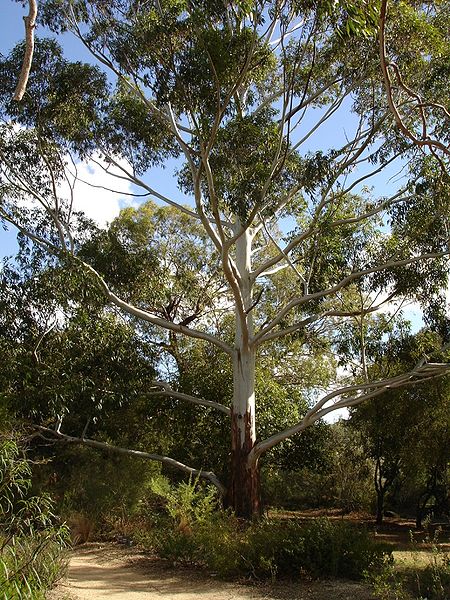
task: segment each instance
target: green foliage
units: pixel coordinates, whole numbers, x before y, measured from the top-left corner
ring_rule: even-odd
[[[157,548],[167,559],[182,560],[203,564],[223,577],[240,577],[273,578],[279,576],[301,577],[306,574],[315,577],[339,577],[360,579],[367,568],[376,570],[383,562],[386,550],[374,542],[369,534],[345,523],[333,523],[324,519],[305,523],[298,521],[267,520],[245,527],[228,514],[218,515],[188,533],[181,531],[168,532],[163,544]]]
[[[47,468],[41,469],[39,481],[40,486],[48,486],[50,481],[52,490],[58,498],[59,512],[72,524],[75,531],[83,519],[89,519],[92,534],[108,533],[121,526],[123,521],[138,513],[141,501],[147,496],[150,478],[159,473],[160,465],[149,461],[136,461],[135,458],[102,452],[86,447],[73,447],[60,451]],[[76,538],[77,533],[73,531]]]
[[[203,486],[199,484],[199,476],[194,481],[191,476],[188,481],[184,481],[176,485],[171,484],[166,477],[161,476],[150,481],[150,488],[153,493],[164,499],[167,512],[178,528],[182,531],[186,531],[194,526],[210,520],[212,515],[218,504],[217,491],[215,487],[211,486]]]
[[[393,389],[386,392],[378,398],[362,404],[353,410],[350,425],[360,432],[364,450],[374,461],[375,485],[380,496],[379,502],[383,502],[384,494],[395,509],[411,513],[415,510],[418,527],[429,510],[441,518],[449,514],[448,496],[449,484],[449,400],[448,391],[449,381],[447,377],[424,384],[397,390]],[[372,352],[373,370],[376,377],[390,376],[412,369],[424,353],[437,361],[442,359],[440,334],[425,329],[414,335],[404,330],[382,342],[367,344],[368,352]],[[379,504],[379,513],[384,508]]]
[[[58,523],[58,519],[53,513],[53,503],[47,495],[29,496],[31,470],[28,461],[21,453],[17,443],[2,436],[0,440],[0,593],[5,600],[10,598],[43,600],[45,591],[61,576],[64,564],[61,557],[61,551],[66,546],[68,538],[67,527]]]
[[[280,143],[278,128],[273,119],[275,111],[267,110],[251,116],[238,117],[232,120],[219,132],[216,145],[210,160],[211,166],[215,173],[215,190],[224,205],[224,209],[239,216],[242,222],[246,222],[250,215],[261,203],[262,191],[269,180],[279,152],[288,152],[286,147],[279,148]],[[300,162],[295,155],[286,159],[275,184],[271,184],[266,193],[267,214],[271,213],[271,205],[275,206],[283,189],[295,183],[300,169]],[[235,149],[230,157],[230,147]]]
[[[431,539],[427,537],[424,541],[430,548],[425,557],[411,535],[412,546],[409,558],[400,566],[391,561],[385,563],[382,569],[377,572],[368,572],[365,577],[372,585],[377,596],[381,600],[447,600],[450,596],[450,558],[447,552],[443,550],[438,543],[439,531]],[[423,556],[419,559],[415,554],[419,552]]]
[[[217,499],[215,491],[192,480],[173,486],[165,478],[153,480],[152,491],[165,500],[164,510],[169,518],[154,523],[150,543],[160,555],[171,560],[191,562],[203,565],[225,578],[240,576],[262,578],[273,578],[279,576],[301,577],[306,574],[315,577],[341,577],[360,579],[368,568],[375,571],[383,565],[387,555],[386,549],[375,541],[365,529],[356,527],[344,521],[333,521],[322,519],[308,521],[276,519],[265,519],[245,525],[230,513],[217,508]]]
[[[443,563],[434,562],[423,570],[417,578],[416,582],[418,591],[421,598],[426,598],[429,600],[448,600],[450,593],[450,569],[449,558],[447,557]]]
[[[64,145],[68,144],[76,148],[81,155],[91,152],[95,146],[94,138],[109,94],[106,76],[96,67],[78,62],[69,62],[63,58],[61,47],[52,39],[37,39],[33,59],[26,95],[20,103],[12,100],[18,74],[23,59],[24,49],[23,42],[15,47],[9,56],[0,60],[0,106],[11,114],[22,126],[36,130],[44,143],[52,140]]]
[[[373,463],[365,447],[363,437],[343,420],[333,424],[321,424],[317,431],[311,428],[310,436],[297,445],[294,438],[291,445],[285,448],[286,460],[280,462],[276,460],[264,462],[261,470],[263,499],[265,504],[275,508],[298,509],[324,507],[340,508],[345,513],[356,511],[371,511],[375,501],[373,486]]]
[[[251,553],[251,559],[256,567],[256,574],[259,570],[267,576],[267,566],[280,575],[300,575],[303,571],[315,577],[341,577],[353,579],[360,579],[365,569],[370,568],[376,570],[383,561],[386,549],[376,543],[368,532],[343,521],[335,522],[325,519],[316,519],[308,522],[292,521],[267,521],[251,530],[248,537],[248,542]]]
[[[379,600],[412,600],[410,593],[406,590],[406,580],[404,576],[400,575],[393,562],[391,561],[386,561],[382,568],[375,572],[369,571],[365,573],[365,579],[370,583],[373,588],[374,592]]]

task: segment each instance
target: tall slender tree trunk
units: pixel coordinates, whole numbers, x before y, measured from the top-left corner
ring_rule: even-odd
[[[229,503],[239,517],[249,518],[259,515],[261,510],[260,499],[260,487],[259,468],[257,463],[249,464],[248,457],[256,442],[255,411],[255,352],[249,345],[249,340],[253,334],[252,301],[252,286],[250,278],[251,268],[251,251],[252,237],[251,232],[247,230],[239,237],[236,243],[236,264],[240,279],[240,284],[246,315],[246,323],[243,325],[237,313],[236,318],[235,353],[233,361],[233,401],[231,413],[231,483],[229,487]]]
[[[377,496],[376,517],[376,524],[381,526],[383,524],[384,512],[384,497],[385,493],[384,489],[380,489],[382,490],[377,490]]]

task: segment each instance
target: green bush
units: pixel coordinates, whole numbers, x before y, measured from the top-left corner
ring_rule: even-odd
[[[59,524],[53,512],[53,503],[47,495],[29,496],[31,481],[31,471],[28,461],[22,455],[15,441],[7,439],[0,439],[0,597],[6,599],[28,599],[39,600],[44,598],[45,590],[49,589],[61,575],[64,567],[61,552],[68,539],[67,527]]]
[[[412,546],[409,561],[399,569],[392,561],[385,563],[384,567],[375,573],[367,571],[366,578],[373,588],[377,598],[381,600],[450,600],[450,555],[438,544],[440,531],[438,529],[433,538],[426,537],[424,541],[432,546],[424,564],[423,557],[418,560],[416,553],[419,549],[422,553],[422,548],[410,533]]]
[[[441,531],[437,530],[432,538],[425,538],[431,545],[431,552],[426,566],[421,568],[417,566],[410,574],[410,587],[417,597],[424,598],[428,600],[450,600],[450,556],[448,552],[443,551],[438,542]]]
[[[153,541],[154,549],[162,556],[174,561],[185,561],[201,564],[223,577],[237,577],[274,578],[278,576],[300,577],[305,574],[315,577],[341,577],[360,580],[367,570],[374,572],[383,566],[388,554],[386,547],[378,544],[366,530],[343,521],[335,522],[323,518],[309,521],[267,519],[249,524],[241,522],[228,512],[217,509],[217,501],[211,488],[200,486],[198,481],[172,486],[166,481],[160,482],[152,489],[166,499],[167,516],[165,520],[159,522]]]
[[[448,600],[450,597],[450,564],[447,562],[440,564],[429,565],[419,573],[416,574],[415,584],[416,592],[420,594],[420,596],[429,600]]]
[[[160,469],[148,461],[140,461],[127,456],[118,456],[87,447],[72,447],[65,449],[51,464],[51,469],[43,469],[44,475],[44,486],[49,487],[47,482],[53,473],[57,473],[56,482],[51,485],[55,495],[59,498],[58,511],[70,524],[75,540],[78,538],[80,542],[87,541],[90,535],[108,535],[113,531],[125,532],[128,520],[134,516],[139,509],[141,501],[147,493],[150,478]]]
[[[298,577],[305,573],[314,577],[343,577],[351,579],[361,579],[367,568],[376,569],[383,563],[386,552],[385,548],[376,543],[367,531],[345,522],[333,522],[327,519],[316,519],[306,522],[297,520],[285,521],[264,521],[250,527],[247,533],[250,559],[254,571],[258,576],[281,575]]]

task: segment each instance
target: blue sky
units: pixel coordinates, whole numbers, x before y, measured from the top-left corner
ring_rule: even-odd
[[[1,33],[0,38],[0,52],[6,54],[10,48],[22,38],[24,33],[24,28],[22,16],[26,14],[25,10],[18,4],[14,3],[10,0],[3,0],[0,12]],[[0,230],[0,257],[14,252],[16,247],[15,239],[16,235],[14,231],[6,231]]]

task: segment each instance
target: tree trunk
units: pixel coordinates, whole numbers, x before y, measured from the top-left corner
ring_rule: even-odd
[[[260,482],[258,462],[250,464],[248,457],[256,442],[255,405],[255,351],[248,345],[253,333],[251,278],[251,250],[252,236],[250,231],[241,232],[236,244],[236,265],[240,279],[240,287],[246,315],[245,324],[237,312],[236,317],[235,352],[233,363],[233,401],[231,413],[231,480],[229,488],[228,503],[239,517],[248,518],[259,516],[261,511],[260,498]]]
[[[383,524],[384,510],[384,490],[377,490],[377,497],[376,518],[376,524],[381,526]]]
[[[376,525],[383,525],[384,507],[384,498],[386,489],[385,485],[383,485],[381,452],[379,448],[379,450],[375,465],[374,480],[375,487],[377,499],[376,514]]]
[[[255,406],[254,397],[254,354],[241,356],[240,352],[235,360],[234,371],[234,396],[231,414],[231,482],[229,489],[229,503],[238,517],[249,518],[259,516],[261,511],[260,500],[260,483],[258,463],[249,465],[248,457],[256,441],[254,410]]]

